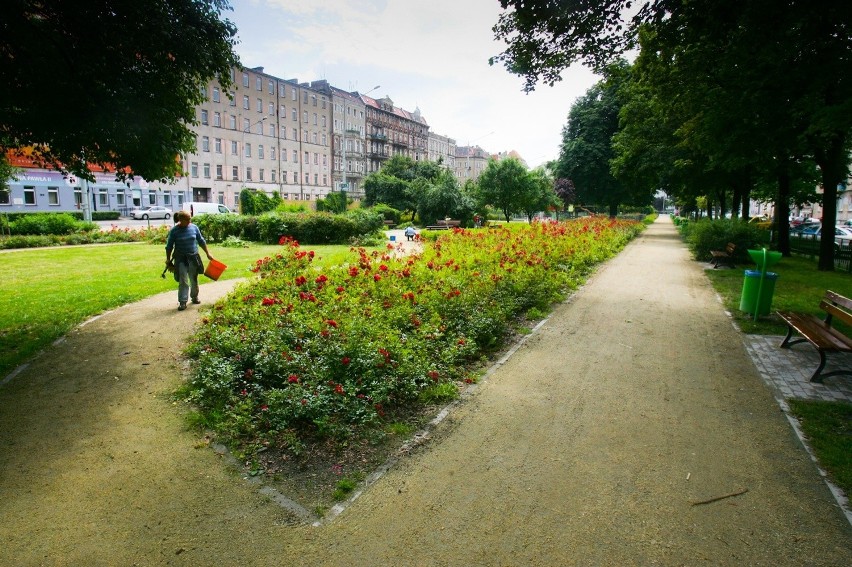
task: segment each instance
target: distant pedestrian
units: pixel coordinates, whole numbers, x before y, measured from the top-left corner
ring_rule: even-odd
[[[199,247],[203,250],[210,261],[214,259],[208,250],[206,242],[199,228],[191,222],[190,214],[185,211],[177,211],[174,216],[176,224],[169,232],[166,243],[166,265],[174,267],[175,278],[179,285],[178,291],[179,311],[185,310],[190,299],[193,304],[200,304],[199,295],[198,275],[204,272],[204,266],[198,251]]]
[[[409,225],[405,230],[404,233],[408,241],[413,241],[416,235],[416,231],[413,227]]]

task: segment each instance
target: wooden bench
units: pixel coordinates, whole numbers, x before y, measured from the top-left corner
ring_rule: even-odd
[[[455,228],[460,227],[462,221],[458,220],[449,219],[445,220],[437,220],[435,225],[425,227],[429,230],[447,230],[451,228]]]
[[[840,295],[832,291],[827,291],[820,303],[820,308],[827,314],[823,320],[814,315],[791,312],[778,312],[778,314],[788,325],[787,335],[779,347],[788,348],[794,344],[807,341],[816,348],[820,356],[819,366],[811,377],[809,381],[819,383],[826,377],[843,374],[852,375],[852,370],[838,370],[826,373],[822,372],[826,364],[826,352],[852,352],[852,339],[833,327],[832,323],[835,318],[842,321],[847,325],[852,326],[852,299]],[[799,333],[801,337],[791,340],[794,330]]]
[[[730,241],[726,246],[724,251],[711,251],[711,255],[712,257],[711,262],[714,266],[714,268],[719,268],[720,262],[724,262],[734,268],[734,254],[736,249],[736,245]]]

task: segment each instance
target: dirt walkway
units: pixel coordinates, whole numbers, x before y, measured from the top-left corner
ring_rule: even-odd
[[[432,433],[433,442],[405,458],[333,521],[319,527],[286,525],[283,510],[234,473],[182,425],[180,413],[165,397],[181,380],[180,339],[188,334],[198,310],[177,313],[174,291],[113,311],[73,332],[0,389],[0,565],[554,565],[847,565],[852,557],[852,531],[761,380],[698,264],[691,262],[668,220],[663,218],[592,278]],[[205,302],[226,291],[227,282],[202,287]],[[699,506],[694,503],[748,489],[742,494]]]

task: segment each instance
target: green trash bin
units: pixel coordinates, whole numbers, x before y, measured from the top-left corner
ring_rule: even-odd
[[[740,310],[747,313],[754,314],[757,306],[757,315],[767,315],[769,314],[774,293],[775,284],[779,274],[772,272],[766,272],[763,281],[763,288],[760,287],[761,277],[761,272],[758,270],[745,270],[744,275],[744,280],[741,299]],[[758,306],[758,293],[760,296]]]

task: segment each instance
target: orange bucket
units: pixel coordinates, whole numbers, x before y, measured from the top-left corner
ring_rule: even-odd
[[[211,259],[208,264],[205,270],[204,275],[214,280],[218,280],[221,275],[227,267],[226,265],[214,259]]]

